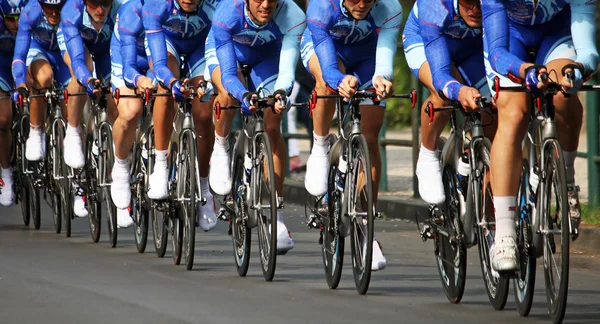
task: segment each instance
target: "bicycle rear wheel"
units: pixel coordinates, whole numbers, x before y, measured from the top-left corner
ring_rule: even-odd
[[[442,179],[446,198],[443,208],[443,213],[440,226],[445,233],[437,231],[435,235],[435,251],[439,273],[446,296],[451,303],[455,304],[461,301],[464,291],[466,275],[466,247],[462,239],[462,229],[459,217],[460,210],[458,201],[456,172],[451,165],[445,165],[443,171]]]
[[[490,145],[487,141],[476,151],[476,166],[480,171],[481,177],[479,182],[474,182],[475,187],[473,191],[473,195],[480,195],[480,199],[472,199],[475,201],[479,200],[481,204],[480,208],[474,208],[481,213],[477,215],[477,221],[480,225],[477,228],[478,251],[484,284],[488,298],[494,309],[501,310],[505,307],[508,295],[509,283],[509,279],[502,277],[499,273],[492,269],[490,251],[494,243],[495,227],[495,219],[492,188],[491,186],[490,159]]]
[[[254,196],[253,203],[257,203],[258,207],[250,212],[257,212],[258,226],[258,236],[259,252],[263,275],[266,281],[272,281],[274,276],[276,267],[277,243],[277,204],[274,169],[271,144],[269,136],[264,132],[256,138],[257,156],[257,164],[251,175],[252,183],[251,194]]]
[[[329,214],[326,223],[321,226],[321,235],[323,241],[321,245],[326,279],[328,285],[330,289],[335,289],[338,287],[341,277],[343,265],[345,238],[341,236],[339,228],[342,216],[344,215],[343,208],[343,192],[337,189],[337,184],[339,180],[337,167],[338,159],[331,159],[328,177],[327,201]]]
[[[184,157],[178,169],[179,174],[178,179],[178,186],[183,193],[184,202],[179,202],[183,212],[184,220],[183,233],[183,252],[186,268],[187,270],[191,270],[194,262],[195,244],[196,220],[197,202],[196,198],[197,186],[196,176],[197,150],[196,142],[191,132],[187,132],[182,141],[182,153],[184,153]]]
[[[363,135],[358,135],[351,138],[350,148],[353,153],[353,161],[348,161],[349,167],[349,172],[346,181],[346,185],[347,205],[343,207],[347,212],[352,222],[350,235],[353,272],[356,288],[359,294],[365,295],[369,287],[372,269],[372,255],[374,232],[374,212],[372,182],[371,163],[366,140]]]
[[[133,187],[134,189],[132,193],[132,211],[134,223],[134,234],[136,243],[136,247],[139,253],[144,253],[147,245],[148,231],[150,213],[148,209],[145,205],[145,201],[144,197],[146,177],[142,171],[142,161],[141,156],[139,151],[137,155],[134,159],[135,163],[135,168],[133,171]]]
[[[523,165],[517,201],[519,205],[519,216],[517,230],[517,243],[519,254],[519,270],[516,274],[517,276],[513,282],[516,303],[518,312],[522,316],[528,316],[531,309],[534,294],[536,271],[536,260],[534,246],[532,240],[531,221],[534,216],[529,204],[529,164],[527,160],[523,158]]]
[[[94,140],[92,134],[88,134],[86,140],[86,151],[87,163],[85,164],[86,182],[86,195],[89,214],[88,219],[90,234],[93,242],[96,243],[99,241],[101,232],[101,201],[99,196],[98,179],[98,167],[97,163],[98,159],[93,155],[92,148]]]
[[[29,226],[30,222],[31,212],[29,201],[30,203],[30,189],[31,185],[27,176],[22,176],[22,181],[20,185],[20,197],[21,209],[23,221],[25,226]],[[58,233],[61,231],[59,230],[56,232]]]
[[[102,173],[100,176],[104,184],[112,183],[111,174],[114,161],[114,151],[112,133],[111,128],[106,126],[101,129],[100,137],[101,135],[101,142],[99,162]],[[109,241],[112,248],[116,247],[118,234],[116,217],[117,209],[112,200],[110,192],[110,186],[107,185],[100,189],[103,197],[106,202],[107,214],[107,221],[109,236]]]
[[[165,210],[160,210],[154,207],[154,203],[146,196],[149,188],[149,181],[148,179],[150,174],[154,168],[155,154],[149,154],[147,167],[145,171],[145,177],[144,184],[145,182],[144,194],[146,201],[150,202],[150,213],[152,218],[153,234],[153,238],[156,255],[160,258],[163,258],[166,252],[169,232],[170,218],[170,212],[167,207]],[[145,144],[149,146],[147,152],[155,152],[154,144]],[[170,153],[171,157],[176,155],[177,150],[174,145]],[[153,139],[153,132],[149,137],[149,139]]]
[[[541,218],[544,251],[543,251],[546,292],[549,314],[554,323],[561,323],[565,314],[568,292],[569,269],[570,227],[569,209],[566,185],[566,177],[565,166],[562,154],[562,150],[558,142],[552,140],[546,149],[546,157],[544,163],[545,176],[542,188],[541,198],[542,202],[539,214]]]
[[[232,239],[234,254],[234,258],[238,274],[243,277],[246,276],[249,267],[251,240],[251,230],[247,225],[246,218],[248,214],[248,209],[246,203],[247,185],[245,179],[244,161],[243,157],[245,153],[243,149],[243,142],[247,139],[238,130],[234,149],[233,147],[232,170],[232,187],[231,196],[234,202],[234,213],[230,219],[232,232]]]

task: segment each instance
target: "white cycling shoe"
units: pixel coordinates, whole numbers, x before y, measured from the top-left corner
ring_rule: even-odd
[[[126,228],[131,227],[134,223],[133,218],[131,217],[129,208],[123,209],[117,208],[117,227],[120,228]]]
[[[416,172],[419,181],[419,193],[422,199],[427,203],[436,205],[445,202],[445,195],[442,181],[442,177],[440,161],[432,162],[423,162],[420,158],[417,163]]]
[[[290,250],[294,248],[294,242],[289,231],[283,221],[282,212],[278,211],[277,232],[278,232],[277,239],[277,254],[282,255],[286,254]]]
[[[207,200],[206,204],[203,207],[201,203],[198,204],[197,212],[199,216],[199,227],[206,232],[210,231],[212,229],[216,226],[217,222],[216,210],[213,196],[211,195],[205,197]]]
[[[30,135],[26,142],[26,146],[25,153],[27,161],[40,161],[44,159],[46,151],[46,140],[45,135],[42,134],[41,136],[34,135]]]
[[[373,240],[372,263],[371,269],[372,271],[376,271],[383,270],[387,265],[387,261],[385,257],[381,248],[381,246],[377,240]]]
[[[499,272],[504,271],[514,271],[518,269],[517,252],[517,246],[515,241],[512,237],[508,236],[500,239],[500,242],[496,241],[492,247],[490,251],[491,265],[494,270]]]
[[[66,164],[70,167],[74,169],[78,169],[82,168],[85,164],[85,160],[82,149],[82,142],[81,138],[79,134],[73,134],[67,133],[64,139],[64,160]]]
[[[165,168],[155,168],[154,172],[150,175],[149,180],[149,189],[147,194],[150,199],[157,200],[165,200],[168,196],[168,170]]]
[[[122,210],[126,209],[130,206],[131,200],[131,186],[129,180],[130,178],[129,171],[124,168],[121,168],[115,164],[113,168],[112,176],[111,193],[111,197],[114,204],[117,208]]]
[[[212,190],[215,194],[223,196],[228,194],[231,190],[232,185],[232,181],[230,171],[230,158],[228,152],[221,149],[217,149],[216,147],[212,154],[210,164],[209,183]]]
[[[328,155],[311,154],[306,164],[305,187],[309,194],[316,197],[324,195],[327,191],[327,183],[330,164]]]
[[[77,195],[73,195],[74,204],[73,207],[74,214],[78,217],[87,217],[88,213],[86,199],[82,196]]]
[[[3,177],[5,178],[0,178],[0,205],[7,207],[11,206],[14,203],[15,199],[15,194],[13,188],[13,181],[12,177]],[[29,202],[21,202],[26,204]]]

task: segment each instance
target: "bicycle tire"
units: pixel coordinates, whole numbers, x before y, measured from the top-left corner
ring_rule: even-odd
[[[443,208],[444,214],[441,225],[449,235],[447,236],[441,233],[436,233],[434,239],[436,259],[443,288],[447,298],[453,305],[461,302],[464,292],[466,273],[466,248],[461,236],[461,227],[459,215],[456,172],[453,166],[446,164],[443,169],[442,180],[446,197]]]
[[[480,211],[482,215],[476,215],[478,223],[483,225],[477,226],[477,243],[481,269],[487,296],[493,308],[497,310],[503,310],[507,301],[509,285],[509,279],[500,275],[492,269],[490,257],[490,249],[494,243],[494,233],[491,229],[496,227],[488,224],[495,223],[495,217],[493,205],[493,196],[491,188],[490,157],[491,144],[485,139],[482,144],[476,150],[476,165],[479,169],[481,174],[480,181],[475,181],[473,195],[480,195],[480,199],[473,199],[474,203],[478,200],[482,205],[478,208],[473,209]]]
[[[30,200],[31,198],[30,205],[31,203],[30,209],[32,216],[34,228],[39,231],[41,224],[40,202],[40,193],[39,189],[36,189],[32,187],[34,186],[30,186],[32,191],[30,195]]]
[[[66,237],[70,237],[72,229],[72,220],[74,216],[73,203],[73,199],[71,189],[71,184],[70,179],[66,178],[62,179],[60,187],[61,187],[62,205],[63,210],[68,211],[63,215],[63,219],[65,224],[65,233]]]
[[[98,165],[96,164],[97,158],[93,156],[92,148],[94,139],[92,134],[88,134],[86,140],[86,156],[88,161],[85,165],[86,181],[86,191],[88,210],[89,211],[88,220],[91,238],[94,243],[99,242],[101,231],[101,202],[99,198],[98,185]]]
[[[20,190],[20,194],[21,210],[23,221],[25,226],[29,226],[31,217],[31,211],[29,201],[30,203],[30,192],[29,188],[30,186],[30,182],[27,176],[23,176],[24,179],[21,184]]]
[[[560,230],[560,237],[550,233],[543,235],[544,256],[544,270],[549,316],[555,324],[563,321],[566,310],[568,292],[569,270],[570,221],[566,183],[566,172],[562,150],[559,143],[555,140],[551,140],[545,148],[546,156],[544,163],[545,176],[542,188],[542,209],[539,214],[542,218],[543,230],[553,230],[555,224]],[[550,263],[550,257],[558,252],[556,240],[560,238],[560,267]],[[560,269],[559,282],[555,282],[552,272],[555,268]],[[553,193],[557,196],[556,206],[550,205]],[[556,217],[551,219],[554,212]],[[556,211],[551,210],[556,207]]]
[[[136,245],[136,248],[139,253],[144,253],[147,245],[148,232],[149,216],[149,212],[143,205],[141,201],[140,197],[136,197],[132,202],[132,211],[134,223],[134,233]]]
[[[53,192],[51,193],[53,217],[53,220],[55,231],[58,235],[61,232],[62,228],[62,213],[63,213],[61,201],[60,192],[56,187],[56,184],[54,189],[53,187]]]
[[[102,127],[100,134],[101,140],[99,159],[99,163],[101,172],[100,176],[105,184],[112,183],[111,173],[114,162],[114,151],[112,133],[111,127]],[[118,234],[117,220],[116,219],[117,209],[112,200],[110,192],[110,186],[106,185],[102,190],[102,195],[106,203],[107,212],[106,214],[109,238],[109,243],[112,248],[115,248],[117,244]]]
[[[231,165],[232,181],[231,199],[233,199],[234,205],[234,213],[230,219],[232,230],[232,240],[234,255],[234,259],[239,276],[243,277],[246,276],[249,266],[251,242],[251,230],[248,226],[244,216],[249,214],[246,203],[247,186],[244,179],[245,178],[244,157],[245,152],[243,144],[246,138],[241,131],[237,131],[235,136],[236,140],[232,152],[232,161]]]
[[[330,289],[335,289],[338,287],[341,277],[343,266],[345,239],[340,233],[340,228],[341,218],[344,213],[342,209],[343,205],[343,192],[337,189],[336,183],[338,180],[337,158],[331,158],[328,176],[327,202],[329,215],[327,224],[323,224],[321,231],[323,241],[321,247],[323,258],[323,262],[327,284]]]
[[[367,143],[364,135],[360,134],[352,137],[349,144],[349,149],[353,151],[352,161],[348,161],[348,174],[346,180],[346,188],[345,192],[347,196],[346,204],[343,208],[348,214],[352,221],[350,236],[353,275],[357,292],[362,295],[366,294],[369,288],[372,269],[372,261],[374,230],[374,211],[372,182],[371,163]],[[366,218],[362,216],[351,217],[352,214],[357,213],[356,207],[360,206],[360,213],[366,213]],[[364,180],[363,190],[361,192],[358,187],[361,174]],[[352,199],[358,197],[360,193],[364,194],[360,201]]]
[[[251,175],[251,193],[254,197],[253,202],[261,206],[269,206],[267,216],[261,212],[265,210],[261,207],[250,211],[257,213],[258,227],[258,242],[262,273],[266,281],[272,281],[276,270],[277,248],[277,201],[275,188],[275,177],[271,143],[268,134],[263,133],[255,138],[257,150],[257,156],[258,162]]]
[[[165,256],[168,244],[169,227],[171,223],[169,210],[159,210],[152,206],[153,203],[151,199],[146,196],[149,188],[149,175],[154,168],[155,160],[155,154],[149,154],[144,183],[145,183],[144,195],[146,200],[150,203],[150,213],[152,217],[153,234],[153,238],[156,255],[161,259]],[[148,145],[147,152],[155,152],[153,141],[150,144],[146,143]],[[176,156],[177,152],[176,146],[173,146],[170,155],[171,157]],[[152,131],[149,137],[151,141],[154,135]]]
[[[191,132],[187,132],[182,141],[182,151],[185,155],[178,169],[179,174],[178,179],[183,193],[184,201],[180,203],[184,213],[183,240],[182,238],[183,248],[183,256],[187,271],[193,268],[195,252],[195,242],[197,202],[196,199],[197,186],[196,178],[197,150],[196,141]]]
[[[521,177],[517,201],[519,205],[519,216],[517,228],[517,238],[516,238],[519,255],[519,268],[513,281],[513,285],[517,310],[520,315],[524,317],[529,315],[532,305],[535,286],[536,268],[536,260],[532,237],[531,224],[532,214],[529,205],[528,199],[530,170],[528,161],[523,158]]]
[[[171,235],[172,249],[173,250],[172,257],[173,262],[175,265],[179,265],[181,261],[182,253],[182,248],[183,230],[182,228],[183,222],[181,219],[183,213],[179,204],[176,204],[175,209],[176,211],[174,215],[169,215]],[[176,179],[177,171],[177,161],[178,155],[176,149],[170,157],[170,162],[169,166],[170,170],[170,179],[169,183],[173,183]],[[168,197],[169,201],[173,199],[172,197]]]

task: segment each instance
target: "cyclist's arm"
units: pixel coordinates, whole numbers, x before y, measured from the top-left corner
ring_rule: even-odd
[[[420,15],[419,22],[419,26],[425,49],[425,54],[430,67],[434,87],[436,91],[442,91],[447,98],[451,100],[457,100],[459,92],[463,85],[458,81],[452,77],[451,70],[452,63],[446,40],[443,31],[444,26],[449,14],[446,7],[437,2],[420,2],[417,3]]]
[[[307,15],[307,28],[310,30],[314,48],[320,64],[324,81],[332,88],[337,89],[345,76],[339,70],[336,51],[334,43],[329,33],[334,18],[332,12],[337,12],[337,8],[338,4],[334,4],[327,1],[311,1],[308,6]]]
[[[302,10],[296,5],[294,3],[288,2],[286,14],[281,21],[281,29],[284,33],[280,54],[279,69],[279,74],[275,84],[275,89],[284,89],[288,95],[291,91],[295,77],[295,67],[300,55],[300,38],[306,27],[305,16]]]
[[[31,34],[32,26],[38,18],[41,13],[41,9],[35,10],[34,4],[31,0],[20,15],[18,32],[16,38],[12,66],[12,73],[16,85],[25,84],[26,82],[27,67],[25,63],[28,51],[29,51],[31,40]]]
[[[483,39],[487,42],[488,54],[487,52],[489,62],[495,71],[505,76],[509,74],[523,78],[525,76],[521,74],[521,66],[527,63],[509,52],[509,24],[506,10],[501,0],[482,0],[483,28],[485,34]]]
[[[86,66],[85,49],[82,37],[81,38],[80,30],[83,25],[83,14],[85,10],[84,3],[83,1],[71,1],[69,6],[65,6],[61,13],[61,20],[60,27],[62,31],[65,43],[71,62],[71,67],[77,79],[82,85],[86,85],[88,81],[92,76]]]
[[[168,2],[163,0],[147,0],[144,5],[142,17],[143,25],[146,31],[146,36],[150,52],[153,65],[153,70],[159,82],[161,82],[166,87],[170,88],[171,83],[175,81],[175,77],[168,67],[168,53],[166,43],[166,39],[163,31],[162,24],[167,18],[169,11]]]
[[[396,1],[382,2],[378,6],[373,8],[373,15],[376,24],[379,30],[376,53],[376,63],[374,77],[381,76],[390,81],[393,79],[394,70],[394,59],[397,48],[397,43],[403,18],[402,11],[402,7],[400,3]]]
[[[223,1],[219,4],[213,17],[212,26],[212,32],[215,42],[215,49],[221,72],[221,80],[223,87],[239,101],[243,101],[243,95],[246,91],[246,88],[238,78],[237,69],[237,62],[232,34],[239,20],[240,13],[236,8],[241,0],[234,0],[236,5],[226,4],[227,1]]]
[[[576,62],[581,63],[584,68],[584,78],[595,72],[598,67],[599,61],[599,56],[595,42],[596,38],[595,11],[597,1],[579,0],[572,0],[570,5],[571,7],[571,32],[575,49],[577,54]]]
[[[136,36],[143,32],[142,18],[139,9],[134,6],[129,7],[130,12],[123,11],[119,16],[119,26],[118,30],[120,38],[120,49],[123,62],[123,78],[127,85],[132,85],[137,88],[137,81],[141,74],[137,67],[137,38]]]

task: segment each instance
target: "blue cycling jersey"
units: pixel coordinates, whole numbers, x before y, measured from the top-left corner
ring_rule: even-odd
[[[170,85],[174,78],[168,67],[168,54],[166,44],[166,37],[183,51],[188,50],[190,52],[183,52],[180,54],[188,54],[198,47],[198,44],[204,44],[211,25],[211,21],[214,11],[219,0],[204,0],[196,11],[192,13],[187,13],[183,11],[176,0],[146,0],[143,9],[142,19],[146,34],[149,49],[152,57],[153,65],[153,69],[159,81],[166,86]]]
[[[463,85],[454,78],[451,73],[452,60],[449,49],[450,41],[455,46],[461,46],[457,40],[464,39],[464,45],[472,46],[474,39],[481,40],[482,28],[470,28],[459,14],[458,0],[444,0],[438,1],[418,0],[412,10],[407,20],[404,32],[406,36],[413,33],[417,33],[421,36],[425,49],[426,58],[431,70],[434,88],[438,91],[443,91],[445,96],[452,100],[458,99],[458,94]]]
[[[519,77],[520,67],[524,61],[509,52],[510,37],[509,32],[509,24],[514,24],[526,26],[540,25],[549,22],[568,6],[570,6],[571,14],[571,34],[577,55],[576,61],[584,66],[584,74],[589,75],[597,69],[599,58],[595,43],[595,11],[597,0],[482,0],[483,23],[485,32],[485,40],[488,50],[488,59],[493,69],[503,75],[511,74]],[[556,24],[568,24],[568,21],[560,22]]]
[[[9,57],[13,55],[15,44],[15,35],[12,35],[8,29],[4,26],[4,20],[2,16],[0,16],[0,54],[4,57]]]
[[[118,9],[124,0],[114,0],[111,10],[106,20],[99,31],[92,25],[93,19],[88,12],[84,0],[67,0],[67,1],[61,12],[61,20],[60,27],[71,62],[71,66],[75,75],[81,84],[86,84],[88,79],[93,78],[85,63],[85,51],[86,47],[90,54],[101,56],[109,53],[111,35],[114,28],[115,20]]]
[[[122,58],[123,72],[123,79],[128,83],[137,86],[137,80],[142,74],[138,66],[138,57],[146,57],[145,46],[144,48],[145,34],[142,19],[142,13],[144,0],[131,0],[121,5],[117,15],[113,37],[119,42],[120,52]]]
[[[361,20],[357,20],[350,16],[343,5],[344,0],[311,0],[307,10],[307,25],[312,37],[313,43],[322,71],[323,78],[328,85],[337,89],[344,76],[338,68],[336,48],[341,47],[351,47],[355,51],[360,51],[364,48],[369,49],[376,45],[376,63],[374,76],[382,76],[389,80],[393,78],[393,66],[394,56],[397,49],[397,40],[402,20],[402,8],[398,0],[380,0],[374,5],[366,18]]]
[[[27,4],[20,15],[18,32],[17,34],[12,65],[13,77],[17,85],[25,83],[26,77],[27,67],[25,63],[26,58],[32,39],[43,49],[51,52],[59,50],[56,35],[58,26],[52,26],[48,21],[44,15],[41,7],[38,1],[31,0]]]
[[[238,78],[236,51],[243,56],[245,52],[251,51],[257,53],[268,51],[279,50],[279,73],[273,89],[282,89],[289,93],[293,85],[295,74],[295,69],[299,56],[300,37],[306,26],[304,13],[292,0],[282,0],[275,10],[272,20],[265,24],[260,26],[253,22],[248,14],[244,0],[232,0],[232,3],[223,2],[219,5],[214,17],[212,31],[214,36],[216,53],[221,69],[222,85],[241,102],[246,88]],[[281,43],[281,50],[277,47]]]

